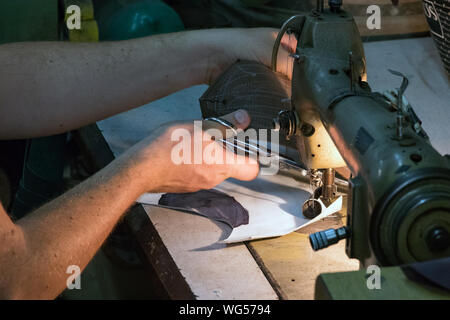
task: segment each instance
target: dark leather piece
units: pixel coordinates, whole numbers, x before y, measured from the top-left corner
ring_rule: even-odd
[[[232,197],[222,192],[213,189],[211,190],[203,190],[192,193],[166,194],[161,197],[158,204],[165,206],[180,208],[198,213],[211,219],[223,222],[234,228],[244,224],[248,224],[249,220],[249,215],[247,210],[238,202]]]
[[[450,257],[446,258],[415,263],[401,267],[405,274],[410,280],[432,286],[435,286],[446,290],[450,292]]]
[[[243,109],[247,110],[251,117],[251,122],[249,127],[257,130],[262,129],[271,129],[273,125],[272,121],[278,114],[282,110],[291,110],[291,104],[290,100],[291,92],[291,81],[286,77],[281,74],[273,72],[271,69],[260,63],[251,61],[238,61],[224,72],[206,91],[199,100],[203,117],[218,117],[230,113],[239,109]],[[279,142],[281,146],[286,146],[286,150],[280,149],[281,154],[298,161],[298,154],[295,143],[295,139],[288,141],[281,134]]]
[[[279,110],[291,108],[289,100],[291,88],[290,82],[288,78],[273,72],[268,68],[260,63],[247,61],[239,61],[226,70],[204,94],[200,99],[201,110],[204,117],[221,116],[239,109],[244,109],[248,111],[252,118],[251,127],[256,129],[263,128],[270,128],[272,125],[272,119],[277,116]]]

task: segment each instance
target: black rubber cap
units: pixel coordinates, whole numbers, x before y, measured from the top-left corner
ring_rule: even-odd
[[[338,242],[342,239],[349,237],[350,233],[346,227],[342,227],[337,229],[329,229],[310,234],[309,238],[311,246],[314,251],[319,251],[317,250],[323,249]]]

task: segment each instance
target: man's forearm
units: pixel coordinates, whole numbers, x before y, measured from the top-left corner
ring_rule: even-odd
[[[68,276],[66,272],[69,265],[76,265],[83,269],[92,258],[113,228],[119,219],[128,208],[145,189],[140,182],[140,172],[137,165],[133,164],[131,157],[126,156],[117,160],[86,181],[71,190],[62,196],[47,204],[19,221],[14,229],[16,234],[1,250],[8,250],[0,255],[0,266],[2,266],[2,276],[0,280],[0,294],[5,298],[42,298],[47,299],[56,297],[64,288]]]
[[[0,128],[0,139],[9,139],[50,135],[71,130],[132,108],[137,107],[181,89],[207,81],[224,52],[220,48],[221,38],[227,34],[221,30],[201,30],[160,35],[124,41],[92,43],[45,42],[27,43],[14,43],[0,46],[0,119],[3,119]]]
[[[238,155],[234,163],[223,161],[235,155],[229,150],[224,150],[222,145],[214,141],[206,132],[201,144],[190,144],[190,148],[200,146],[202,154],[213,147],[213,153],[222,155],[223,159],[217,163],[192,164],[193,157],[185,163],[175,164],[173,160],[174,148],[180,144],[173,136],[181,129],[193,136],[196,129],[193,123],[185,122],[165,125],[154,131],[151,135],[132,147],[106,167],[87,180],[61,196],[14,223],[8,216],[0,203],[0,298],[54,298],[64,289],[68,279],[67,268],[74,265],[84,268],[104,241],[122,215],[143,192],[193,192],[206,188],[212,188],[229,177],[241,180],[252,180],[258,175],[259,167],[256,161],[249,161],[244,155]],[[250,118],[243,109],[222,117],[237,128],[243,130],[250,124]],[[216,122],[203,121],[202,126],[206,131],[210,128],[216,128]]]

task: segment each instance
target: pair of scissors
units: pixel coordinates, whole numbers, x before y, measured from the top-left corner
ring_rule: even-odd
[[[232,131],[233,135],[230,139],[220,139],[216,141],[223,143],[227,149],[235,153],[239,153],[247,155],[255,158],[259,160],[260,157],[268,158],[272,161],[277,161],[280,166],[280,170],[287,169],[293,169],[299,171],[304,176],[308,175],[308,170],[304,166],[293,160],[287,158],[271,150],[260,145],[244,141],[237,139],[238,133],[238,129],[230,122],[226,120],[219,118],[214,117],[210,117],[205,119],[207,121],[212,121],[217,123]]]

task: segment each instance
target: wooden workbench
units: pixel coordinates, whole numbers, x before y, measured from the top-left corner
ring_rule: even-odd
[[[358,269],[358,262],[345,257],[343,242],[319,252],[312,252],[307,236],[311,232],[340,225],[342,221],[334,219],[319,222],[304,230],[281,237],[232,245],[227,245],[217,242],[226,237],[231,230],[224,224],[196,215],[145,205],[136,205],[126,219],[131,229],[138,240],[150,268],[159,277],[159,284],[170,298],[225,299],[313,299],[315,278],[321,273],[354,270]],[[410,81],[406,96],[423,122],[434,146],[443,154],[450,153],[450,130],[447,124],[450,119],[450,88],[436,49],[430,38],[413,39],[367,43],[365,47],[368,66],[368,80],[374,91],[381,91],[399,86],[401,80],[387,72],[388,68],[400,71],[408,76]],[[104,156],[102,161],[106,163],[146,135],[163,122],[201,118],[198,99],[207,87],[198,85],[137,109],[121,114],[98,123],[103,136],[96,142],[105,143],[112,156]],[[95,127],[90,127],[84,134],[95,131]]]

